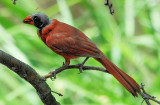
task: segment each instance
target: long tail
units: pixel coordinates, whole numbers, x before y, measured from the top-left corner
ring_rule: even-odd
[[[94,58],[101,63],[108,71],[110,73],[125,87],[132,95],[138,97],[137,92],[140,92],[140,87],[133,78],[132,78],[124,72],[121,70],[107,58],[106,57],[104,58]]]

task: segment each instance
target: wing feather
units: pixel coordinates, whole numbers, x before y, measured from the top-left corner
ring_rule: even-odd
[[[103,57],[100,52],[101,52],[93,42],[86,36],[80,31],[77,29],[69,25],[65,24],[63,24],[63,26],[67,25],[67,30],[62,29],[64,30],[62,31],[59,29],[60,25],[56,26],[57,29],[54,29],[54,32],[50,33],[49,37],[47,37],[46,42],[47,46],[48,46],[55,52],[59,54],[65,53],[64,54],[75,56],[78,57],[96,57],[98,58]]]

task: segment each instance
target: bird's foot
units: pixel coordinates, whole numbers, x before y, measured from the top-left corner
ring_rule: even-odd
[[[62,66],[65,66],[65,63],[63,61]]]
[[[56,79],[56,72],[53,72],[51,77],[49,78],[52,80]]]
[[[62,71],[61,70],[61,69],[65,69],[68,65],[66,65],[63,61],[62,67],[61,67],[57,69],[53,72],[50,72],[52,76],[49,78],[54,79],[52,78],[56,79],[56,74]]]

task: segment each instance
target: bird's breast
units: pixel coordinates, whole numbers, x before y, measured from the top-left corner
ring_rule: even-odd
[[[52,33],[53,33],[54,29],[55,28],[58,21],[55,19],[51,22],[51,23],[42,29],[43,30],[38,31],[38,35],[45,44],[46,44],[46,40],[48,36]]]

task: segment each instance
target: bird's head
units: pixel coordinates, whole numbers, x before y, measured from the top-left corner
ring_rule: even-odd
[[[42,13],[34,13],[36,14],[32,14],[26,17],[23,21],[24,23],[33,25],[40,29],[41,29],[47,25],[49,24],[49,20],[48,16]]]

